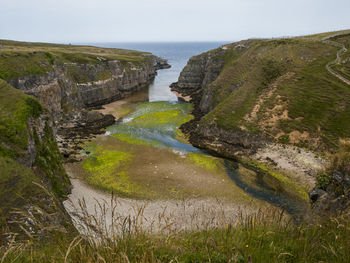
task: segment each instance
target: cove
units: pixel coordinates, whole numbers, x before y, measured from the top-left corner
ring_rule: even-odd
[[[103,112],[114,113],[119,119],[115,124],[107,128],[105,134],[84,145],[84,151],[86,158],[83,162],[73,165],[69,168],[71,175],[79,178],[91,188],[91,192],[113,192],[122,198],[153,201],[166,200],[170,201],[179,200],[192,200],[221,199],[228,203],[236,205],[243,205],[252,209],[264,207],[277,207],[283,209],[297,221],[308,209],[307,202],[285,184],[273,177],[229,160],[213,156],[189,144],[179,129],[180,125],[191,120],[192,104],[184,102],[179,102],[174,94],[170,92],[169,85],[174,81],[173,77],[169,77],[169,72],[175,68],[158,71],[158,75],[150,86],[122,100],[104,106]],[[182,68],[177,67],[177,76]],[[172,72],[171,76],[176,75]]]

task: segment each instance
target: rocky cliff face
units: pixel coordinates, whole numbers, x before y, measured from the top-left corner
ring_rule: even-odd
[[[13,88],[4,81],[0,79],[0,89],[1,93],[0,100],[0,169],[0,243],[9,241],[13,238],[15,233],[19,234],[17,238],[27,238],[26,233],[40,238],[52,230],[69,231],[73,230],[69,216],[65,211],[61,203],[62,199],[70,192],[70,183],[61,163],[62,159],[58,149],[52,128],[53,124],[50,116],[36,100]]]
[[[260,134],[253,134],[243,130],[237,129],[230,130],[219,127],[215,122],[215,119],[208,123],[201,123],[202,117],[209,113],[215,108],[218,102],[215,102],[215,88],[221,87],[213,87],[213,84],[220,74],[225,64],[225,58],[226,48],[220,48],[191,58],[181,73],[178,82],[172,84],[170,88],[183,96],[191,96],[191,101],[194,105],[194,120],[184,124],[181,128],[184,132],[188,134],[190,142],[197,147],[206,149],[218,153],[223,156],[231,158],[241,154],[253,153],[258,147],[262,145],[268,140],[267,136]]]
[[[79,149],[79,143],[89,138],[92,134],[101,132],[101,128],[113,124],[115,120],[112,115],[104,115],[91,109],[121,98],[149,84],[158,69],[170,67],[166,61],[151,54],[127,50],[105,49],[95,47],[31,43],[8,41],[0,41],[4,46],[0,53],[0,243],[9,242],[18,233],[21,238],[26,238],[26,234],[41,238],[51,231],[74,231],[70,218],[62,206],[62,201],[70,190],[70,181],[62,165],[63,160],[62,155],[68,158]]]
[[[203,88],[206,87],[218,77],[224,64],[223,53],[224,55],[224,49],[218,49],[212,52],[208,52],[198,56],[193,57],[189,60],[187,64],[180,74],[178,82],[172,84],[171,87],[172,90],[177,92],[184,96],[189,96],[193,97],[193,103],[198,103],[197,111],[198,109],[204,114],[209,112],[211,103],[212,94]],[[199,100],[194,99],[197,96]]]
[[[327,71],[327,65],[337,54],[337,48],[324,42],[298,38],[293,39],[262,40],[254,39],[233,43],[191,58],[181,74],[177,83],[172,84],[172,89],[184,96],[190,96],[195,105],[196,124],[188,128],[194,136],[190,136],[191,142],[199,146],[198,137],[202,137],[202,141],[215,141],[219,151],[220,145],[231,145],[232,153],[246,152],[251,153],[268,142],[277,142],[315,150],[335,149],[339,138],[346,137],[350,127],[345,117],[350,105],[340,94],[344,92],[349,95],[347,85],[339,81]],[[328,101],[336,102],[344,107],[336,107]],[[320,94],[327,94],[327,99]],[[342,40],[347,41],[346,35]]]
[[[168,65],[165,61],[154,56],[148,56],[148,59],[143,63],[137,64],[127,63],[123,65],[120,61],[102,61],[96,64],[90,64],[68,63],[54,65],[52,70],[42,75],[31,75],[12,79],[8,81],[11,85],[27,94],[38,98],[40,102],[52,115],[55,121],[60,121],[70,115],[78,114],[83,109],[99,106],[119,99],[130,93],[147,85],[156,74],[156,70],[164,67]]]
[[[321,155],[334,153],[339,148],[339,139],[348,137],[350,133],[349,113],[350,109],[350,92],[348,84],[328,71],[328,65],[338,56],[338,67],[347,64],[347,59],[341,57],[339,47],[314,38],[292,38],[288,39],[252,39],[229,44],[190,59],[180,75],[178,82],[172,84],[171,88],[182,96],[190,97],[194,105],[194,119],[180,127],[189,137],[189,141],[196,146],[229,158],[236,158],[266,163],[283,172],[287,172],[310,187],[314,187],[315,176],[325,163],[316,156],[315,152]],[[316,200],[315,207],[321,204],[324,209],[324,202],[331,205],[325,210],[339,210],[348,201],[348,174],[334,170],[328,177],[333,178],[327,187],[316,189],[310,193],[311,199]],[[335,38],[330,34],[331,41],[337,41],[349,45],[349,33],[339,35]],[[270,150],[277,149],[283,153],[283,157]],[[299,152],[298,158],[293,157],[293,151]],[[300,154],[305,150],[307,155]],[[330,201],[336,197],[338,201]]]
[[[78,153],[80,149],[79,144],[88,138],[91,134],[95,134],[100,132],[102,128],[113,124],[115,120],[112,115],[106,115],[95,113],[88,113],[89,110],[119,99],[148,85],[155,76],[158,69],[170,67],[165,60],[149,54],[144,54],[141,63],[139,60],[137,63],[114,60],[101,59],[96,63],[58,63],[54,62],[51,70],[43,74],[29,75],[7,80],[11,85],[29,95],[35,96],[48,111],[55,123],[52,127],[58,140],[60,149],[64,157],[70,161],[74,161],[78,159]]]

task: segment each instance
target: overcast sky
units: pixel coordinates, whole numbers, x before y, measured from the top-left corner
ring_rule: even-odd
[[[0,39],[9,39],[31,41],[56,42],[104,42],[167,41],[230,41],[244,39],[251,37],[271,37],[306,34],[344,29],[350,29],[350,0],[0,0]]]

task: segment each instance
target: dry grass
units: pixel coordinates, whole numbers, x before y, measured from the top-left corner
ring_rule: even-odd
[[[347,214],[337,218],[323,220],[319,219],[314,219],[313,223],[304,223],[296,226],[283,212],[275,210],[261,211],[249,216],[237,215],[239,220],[233,223],[229,223],[214,227],[210,225],[200,230],[186,230],[174,228],[170,217],[166,216],[165,212],[157,215],[152,222],[146,223],[154,227],[145,227],[143,214],[146,207],[135,207],[136,216],[120,217],[118,211],[117,199],[114,195],[108,203],[100,203],[96,208],[95,214],[88,213],[84,200],[81,200],[76,222],[79,228],[84,229],[82,234],[56,232],[50,239],[43,237],[39,240],[29,232],[25,241],[16,240],[16,234],[9,239],[6,245],[0,248],[0,263],[9,262],[172,262],[349,262],[350,256],[348,248],[350,244],[350,223]],[[111,225],[107,222],[111,216]],[[163,227],[156,227],[160,222]]]

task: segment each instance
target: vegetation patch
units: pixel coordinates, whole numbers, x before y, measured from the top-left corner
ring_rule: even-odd
[[[88,172],[88,176],[86,177],[86,181],[90,184],[99,188],[110,191],[113,191],[124,196],[132,196],[136,193],[141,192],[141,188],[136,184],[130,180],[128,173],[128,167],[132,159],[133,155],[129,153],[115,150],[106,150],[101,147],[96,147],[86,160],[82,163],[82,168]]]
[[[265,40],[249,40],[238,43],[245,48],[237,49],[235,44],[227,45],[227,51],[216,56],[224,61],[224,65],[218,77],[206,87],[203,87],[205,94],[213,94],[210,104],[211,111],[201,118],[200,126],[214,126],[231,131],[238,130],[242,127],[254,133],[261,131],[269,134],[276,138],[278,134],[288,134],[293,131],[310,134],[308,142],[303,143],[303,147],[314,149],[330,149],[335,150],[338,146],[338,139],[346,137],[350,130],[350,123],[348,119],[350,115],[350,90],[347,85],[329,73],[326,69],[326,64],[335,59],[338,48],[323,42],[298,38],[293,39]],[[338,36],[335,40],[349,46],[350,40],[349,35]],[[255,118],[247,120],[244,116],[248,116],[255,109]],[[280,138],[282,143],[293,143],[285,136]],[[350,62],[337,66],[345,69]],[[264,96],[264,90],[268,90],[271,94]],[[289,74],[288,78],[282,77]],[[255,107],[259,101],[259,107]]]
[[[18,90],[15,89],[4,81],[0,79],[0,140],[3,144],[0,144],[0,155],[10,156],[14,157],[23,154],[27,147],[28,141],[28,131],[27,122],[29,117],[37,118],[42,113],[43,109],[37,100],[30,96],[24,94]]]
[[[62,157],[59,151],[56,141],[55,141],[53,132],[51,128],[47,121],[44,130],[44,135],[39,139],[38,135],[35,129],[33,131],[33,135],[35,143],[37,150],[36,158],[34,164],[39,172],[44,172],[49,179],[52,189],[59,197],[64,197],[67,195],[70,185],[70,181],[62,165]]]
[[[323,172],[318,175],[317,180],[317,187],[321,189],[326,190],[328,186],[332,183],[337,186],[336,188],[342,189],[342,186],[332,178],[335,172],[339,172],[343,174],[350,174],[350,140],[348,139],[341,139],[339,143],[339,149],[337,153],[333,155],[330,165]]]
[[[95,80],[104,80],[110,78],[111,74],[108,69],[108,61],[119,61],[122,67],[129,73],[135,67],[141,68],[150,61],[151,57],[149,53],[128,50],[109,48],[101,48],[90,46],[62,45],[58,44],[36,43],[0,40],[2,47],[0,51],[0,78],[6,80],[12,80],[21,77],[33,75],[42,75],[54,69],[55,65],[69,64],[74,67],[74,64],[87,65],[103,65],[107,70],[100,71],[96,76],[90,77],[90,81]],[[69,73],[71,78],[79,83],[87,82],[86,74],[76,69],[71,68]]]
[[[41,75],[46,73],[52,69],[51,58],[47,57],[47,55],[43,52],[33,52],[27,51],[29,52],[20,51],[16,52],[4,51],[0,51],[0,78],[5,80],[9,80],[30,75]]]
[[[209,170],[214,171],[214,172],[218,170],[218,162],[219,160],[217,158],[209,156],[204,154],[196,153],[188,153],[187,155],[189,159],[197,165],[205,169]]]
[[[4,255],[5,262],[69,262],[137,262],[270,262],[286,263],[291,262],[350,262],[349,246],[350,224],[346,214],[342,217],[318,220],[313,223],[298,225],[289,224],[281,216],[276,214],[273,218],[263,219],[254,216],[242,220],[236,225],[221,226],[214,229],[180,232],[171,231],[166,233],[154,234],[142,231],[130,231],[130,228],[124,228],[122,232],[113,239],[100,235],[102,242],[98,243],[83,236],[76,236],[69,234],[59,234],[48,240],[38,241],[30,239],[26,244],[12,245],[10,249],[6,247],[0,247],[0,255]]]
[[[309,202],[308,190],[299,183],[285,175],[271,168],[265,164],[259,162],[251,161],[250,163],[255,167],[266,173],[276,179],[283,184],[284,188],[291,191],[292,194],[295,193],[301,198],[305,201]]]
[[[154,146],[158,146],[161,144],[157,142],[149,140],[141,139],[138,137],[134,135],[126,133],[117,133],[113,135],[113,137],[119,140],[129,144],[136,145]]]
[[[170,125],[173,131],[182,124],[194,118],[190,114],[191,108],[192,106],[188,103],[184,103],[172,104],[165,102],[155,102],[151,103],[142,103],[137,107],[136,111],[129,115],[128,118],[133,118],[129,125],[137,126],[147,128],[161,128]]]
[[[8,217],[11,210],[24,204],[28,198],[39,193],[42,190],[34,185],[33,182],[40,183],[39,178],[35,176],[32,170],[24,166],[19,164],[11,158],[5,157],[0,157],[0,170],[1,168],[0,177],[0,226],[4,226],[5,224],[5,219]],[[2,230],[0,227],[0,231]]]

